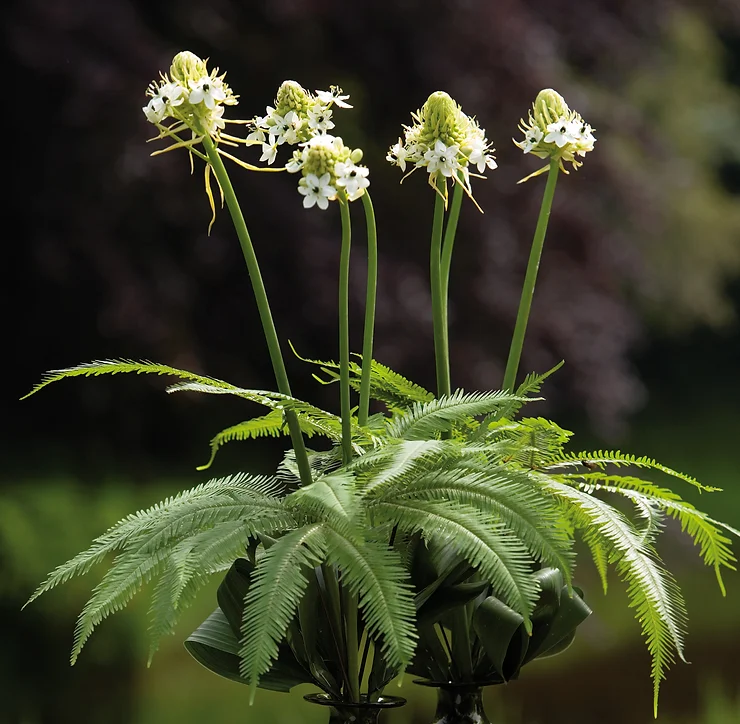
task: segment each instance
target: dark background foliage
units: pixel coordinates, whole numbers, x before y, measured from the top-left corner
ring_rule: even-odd
[[[563,0],[338,3],[330,0],[240,1],[10,0],[3,9],[6,60],[6,220],[4,278],[6,375],[11,381],[3,422],[7,521],[29,520],[27,538],[4,534],[3,570],[14,570],[24,555],[8,541],[31,546],[45,508],[23,497],[11,504],[17,482],[68,475],[97,491],[102,479],[137,480],[149,501],[159,471],[187,486],[200,480],[191,470],[206,457],[208,437],[244,414],[232,403],[162,395],[160,380],[70,382],[22,404],[14,402],[45,370],[95,358],[149,358],[255,387],[272,387],[270,367],[238,246],[225,211],[207,236],[209,212],[198,167],[191,178],[184,152],[149,158],[151,129],[140,112],[147,84],[178,50],[188,48],[225,70],[241,101],[232,115],[246,118],[262,112],[282,80],[291,77],[311,89],[342,85],[356,108],[336,114],[339,132],[350,145],[364,148],[379,225],[381,258],[376,357],[423,384],[433,385],[431,325],[426,263],[433,198],[422,178],[414,176],[398,187],[399,173],[383,161],[388,146],[431,91],[445,89],[479,120],[496,146],[500,168],[474,186],[483,215],[466,203],[453,261],[451,316],[453,383],[468,389],[499,386],[541,192],[541,182],[515,183],[537,166],[508,140],[540,87],[555,87],[597,129],[598,144],[579,172],[560,179],[522,365],[540,371],[566,359],[538,413],[556,415],[598,441],[624,442],[647,402],[662,422],[701,408],[696,428],[707,429],[716,411],[704,405],[719,396],[729,411],[740,399],[733,377],[740,359],[736,314],[740,304],[740,12],[735,2]],[[338,213],[303,210],[291,176],[252,174],[234,169],[233,178],[253,235],[281,336],[308,357],[336,357],[336,273],[339,253]],[[37,655],[70,621],[45,625],[31,612],[16,625],[17,640],[29,640],[37,676],[25,679],[29,698],[40,684],[60,689],[83,686],[60,660]],[[287,360],[295,393],[333,410],[334,389],[317,386],[299,360]],[[363,294],[362,225],[357,215],[352,315],[359,324]],[[250,447],[225,452],[217,472],[268,465]],[[11,620],[32,581],[16,571],[4,609]],[[118,690],[129,691],[131,651],[112,661]],[[48,556],[37,550],[38,575],[59,561],[60,553],[47,541]],[[20,721],[67,721],[53,696],[49,711]],[[116,720],[101,712],[84,721],[134,721],[122,703]],[[64,556],[86,542],[60,532]],[[108,512],[125,513],[141,500],[122,497]],[[100,519],[87,538],[113,522],[100,512]],[[722,421],[723,434],[705,433],[712,440],[733,438]]]

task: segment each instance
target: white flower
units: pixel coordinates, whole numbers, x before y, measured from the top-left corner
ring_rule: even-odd
[[[203,102],[208,109],[214,109],[216,101],[225,101],[226,95],[219,80],[207,76],[196,81],[190,80],[189,84],[192,89],[188,98],[190,104],[195,105]]]
[[[294,151],[293,155],[286,165],[286,170],[290,173],[297,173],[302,169],[305,161],[306,152],[304,148],[303,152],[298,150]]]
[[[165,101],[157,96],[152,98],[146,106],[142,108],[143,111],[148,121],[153,124],[158,124],[163,120],[167,113],[167,107]]]
[[[406,159],[410,153],[402,143],[400,137],[398,142],[390,148],[389,152],[386,157],[386,158],[391,164],[398,165],[404,173],[406,169]]]
[[[331,120],[332,111],[325,106],[318,104],[308,110],[308,126],[316,132],[323,133],[335,127],[335,125]]]
[[[574,144],[578,141],[579,129],[578,124],[562,118],[547,126],[548,133],[544,139],[544,143],[554,143],[558,148],[562,148],[568,144]]]
[[[218,130],[225,128],[225,121],[223,118],[224,110],[224,106],[217,106],[211,110],[211,111],[204,120],[205,131],[211,136],[215,136]]]
[[[159,90],[158,95],[165,103],[172,107],[180,106],[184,101],[183,97],[185,90],[182,86],[176,83],[163,83]]]
[[[330,175],[328,172],[323,174],[320,178],[313,174],[309,174],[300,180],[298,190],[300,194],[304,195],[303,208],[311,208],[316,204],[319,208],[324,210],[328,208],[328,201],[336,195],[336,189],[330,185]]]
[[[596,139],[593,133],[593,128],[587,123],[583,123],[580,127],[577,142],[576,141],[577,149],[577,153],[584,157],[586,153],[593,150]]]
[[[524,140],[522,143],[521,147],[524,153],[530,153],[539,143],[542,139],[544,135],[541,129],[537,126],[534,126],[526,131]]]
[[[352,106],[344,101],[350,97],[349,95],[342,95],[342,89],[336,86],[331,86],[330,91],[323,91],[317,90],[316,95],[319,100],[326,104],[334,103],[341,108],[352,108]]]
[[[353,201],[362,196],[363,190],[369,186],[369,181],[367,177],[369,173],[369,168],[362,166],[358,166],[350,161],[346,163],[340,162],[335,165],[335,173],[337,177],[337,186],[344,187],[350,201]]]
[[[491,169],[497,168],[497,164],[493,156],[487,153],[487,146],[485,138],[473,138],[467,145],[472,149],[469,155],[468,159],[471,164],[476,165],[479,173],[483,173],[487,167]]]
[[[262,128],[256,127],[254,131],[249,134],[246,139],[246,142],[251,145],[256,145],[265,143],[266,133]]]
[[[454,144],[448,147],[444,143],[441,139],[436,139],[434,148],[427,151],[424,155],[424,159],[427,163],[419,162],[420,165],[426,165],[429,173],[441,172],[444,177],[452,177],[459,167],[459,162],[457,157],[459,152],[459,146]]]
[[[267,161],[268,165],[274,163],[277,152],[277,144],[275,140],[275,136],[271,135],[269,137],[269,143],[262,143],[262,155],[259,161]]]
[[[269,127],[270,134],[275,136],[278,145],[282,145],[283,143],[294,144],[298,142],[297,131],[301,123],[300,117],[294,111],[290,111],[283,116],[275,112],[272,113],[270,117],[271,124]]]

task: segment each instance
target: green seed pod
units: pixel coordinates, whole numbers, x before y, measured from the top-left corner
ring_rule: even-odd
[[[208,75],[206,62],[190,51],[182,51],[173,58],[170,70],[170,77],[187,88],[190,80],[196,81]]]
[[[297,82],[288,80],[283,82],[278,90],[276,98],[276,111],[279,115],[284,116],[292,110],[301,116],[305,116],[310,108],[313,104],[311,97],[305,89]]]
[[[561,95],[552,89],[543,89],[538,94],[534,104],[534,119],[538,127],[545,133],[548,125],[553,123],[560,118],[567,117],[570,113],[570,109]]]
[[[423,143],[431,148],[438,139],[443,141],[448,146],[462,143],[465,138],[465,129],[464,116],[459,106],[446,92],[438,91],[431,94],[423,106],[419,115],[423,125],[421,133],[421,139]]]

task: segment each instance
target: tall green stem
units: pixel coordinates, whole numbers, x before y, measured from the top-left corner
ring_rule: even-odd
[[[347,663],[350,701],[355,702],[360,702],[360,678],[358,628],[358,602],[357,595],[352,593],[348,588],[343,587],[343,598],[345,615],[346,633]]]
[[[449,279],[452,255],[463,195],[463,188],[461,183],[455,183],[448,219],[446,226],[442,248],[441,267],[442,293],[445,310],[445,323],[447,326],[447,310]]]
[[[368,258],[365,313],[362,358],[362,365],[358,422],[360,426],[366,425],[368,419],[374,330],[377,287],[377,232],[373,204],[366,189],[362,199],[366,218],[367,230]]]
[[[450,378],[448,341],[445,320],[445,306],[443,300],[443,287],[441,263],[443,227],[445,209],[443,195],[445,182],[444,177],[440,175],[437,180],[437,187],[438,193],[435,194],[435,203],[431,241],[430,264],[430,272],[435,356],[437,391],[438,396],[450,394]]]
[[[212,168],[223,192],[240,244],[249,273],[279,392],[286,395],[292,395],[280,346],[260,270],[254,249],[244,218],[228,174],[220,157],[210,138],[206,135],[202,141]],[[306,485],[312,482],[310,466],[299,423],[294,413],[288,409],[285,414],[302,483]]]
[[[503,389],[511,392],[514,388],[534,292],[535,285],[558,175],[559,165],[557,160],[551,159],[545,190],[532,245],[516,321],[503,382]]]
[[[351,234],[349,203],[346,199],[340,201],[340,206],[342,225],[342,233],[339,280],[339,324],[340,380],[340,395],[342,430],[342,443],[343,459],[345,464],[349,462],[352,456],[350,391],[349,376],[349,285]]]

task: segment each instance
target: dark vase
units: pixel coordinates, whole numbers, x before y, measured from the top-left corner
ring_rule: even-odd
[[[376,701],[363,700],[360,704],[354,704],[333,700],[328,694],[316,693],[303,696],[305,700],[323,706],[330,707],[329,718],[329,724],[377,724],[380,713],[384,709],[400,707],[406,703],[405,699],[398,697],[382,696]]]
[[[492,724],[485,711],[482,699],[482,689],[491,682],[456,683],[452,682],[414,681],[415,684],[431,687],[437,689],[437,703],[434,724]]]

